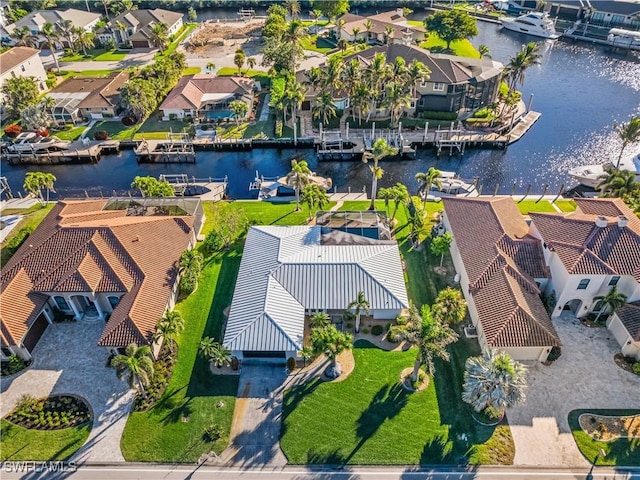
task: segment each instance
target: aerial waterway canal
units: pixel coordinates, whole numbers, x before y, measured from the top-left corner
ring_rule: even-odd
[[[381,162],[385,173],[381,183],[383,187],[400,181],[415,189],[414,174],[432,167],[458,172],[462,178],[478,177],[485,193],[493,193],[497,185],[499,193],[510,193],[515,183],[516,192],[523,193],[531,183],[531,192],[541,192],[546,184],[554,193],[562,184],[567,188],[575,185],[566,173],[569,168],[586,163],[600,163],[616,158],[621,146],[612,127],[614,123],[628,121],[631,116],[640,114],[640,54],[636,52],[627,55],[607,52],[594,45],[559,42],[541,44],[542,63],[527,70],[525,83],[522,89],[525,102],[534,94],[532,109],[542,113],[541,118],[522,139],[505,150],[467,150],[462,157],[443,155],[437,158],[433,150],[419,150],[415,160]],[[331,177],[339,191],[360,191],[371,183],[368,166],[356,161],[319,162],[312,149],[258,149],[245,152],[198,152],[196,164],[166,165],[138,165],[132,150],[126,150],[117,155],[105,156],[98,164],[33,167],[12,166],[2,163],[2,175],[7,177],[14,192],[21,189],[25,171],[38,169],[51,172],[57,177],[56,188],[59,196],[106,195],[126,192],[134,175],[157,175],[172,173],[184,173],[198,177],[229,177],[229,193],[232,198],[251,198],[248,186],[257,171],[264,176],[282,175],[289,171],[291,159],[306,159],[317,174]],[[506,63],[531,38],[510,32],[503,32],[498,25],[479,22],[480,34],[472,40],[475,45],[488,44],[493,59]],[[638,152],[629,147],[625,156],[632,156]]]

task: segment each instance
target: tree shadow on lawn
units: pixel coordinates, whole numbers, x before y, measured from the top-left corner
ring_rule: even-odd
[[[287,429],[287,419],[291,413],[295,411],[298,405],[302,400],[310,395],[317,388],[325,382],[318,377],[314,378],[314,379],[292,388],[286,390],[283,395],[282,413],[281,432],[280,438],[284,437]]]

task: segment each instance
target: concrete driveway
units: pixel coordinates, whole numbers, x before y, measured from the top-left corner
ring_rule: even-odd
[[[615,366],[613,356],[621,350],[611,334],[604,328],[590,328],[583,325],[570,312],[565,312],[554,324],[563,343],[562,356],[549,367],[538,363],[529,365],[527,400],[524,404],[509,410],[508,417],[516,447],[514,465],[584,466],[588,464],[577,448],[568,424],[568,413],[574,409],[595,408],[640,408],[640,378]]]
[[[217,462],[224,465],[242,467],[271,466],[284,466],[287,462],[286,458],[282,452],[279,443],[284,385],[287,374],[283,365],[243,363],[240,378],[230,437],[230,444],[223,452]]]
[[[120,447],[120,440],[133,400],[133,391],[129,390],[128,385],[117,378],[114,369],[107,367],[108,351],[96,345],[104,328],[104,321],[98,320],[92,322],[82,321],[49,325],[33,352],[34,361],[29,369],[16,377],[2,378],[0,385],[2,400],[0,407],[0,416],[4,416],[11,411],[22,395],[27,394],[37,397],[47,396],[51,393],[77,395],[88,401],[93,411],[94,419],[93,427],[85,445],[72,458],[79,463],[87,461],[102,462],[124,462]]]

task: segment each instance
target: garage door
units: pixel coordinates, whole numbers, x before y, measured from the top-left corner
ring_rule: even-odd
[[[150,46],[148,42],[143,40],[139,40],[135,41],[132,41],[132,46],[135,48],[149,48]]]
[[[246,358],[285,358],[285,351],[243,351],[243,357]]]
[[[49,324],[48,323],[43,313],[41,313],[28,331],[24,339],[23,343],[27,350],[31,353],[44,332]]]

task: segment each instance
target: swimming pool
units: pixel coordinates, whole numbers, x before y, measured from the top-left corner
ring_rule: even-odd
[[[207,120],[211,120],[224,119],[233,118],[233,114],[234,113],[229,110],[212,110],[214,111],[209,111],[205,113],[205,118],[209,119]]]

